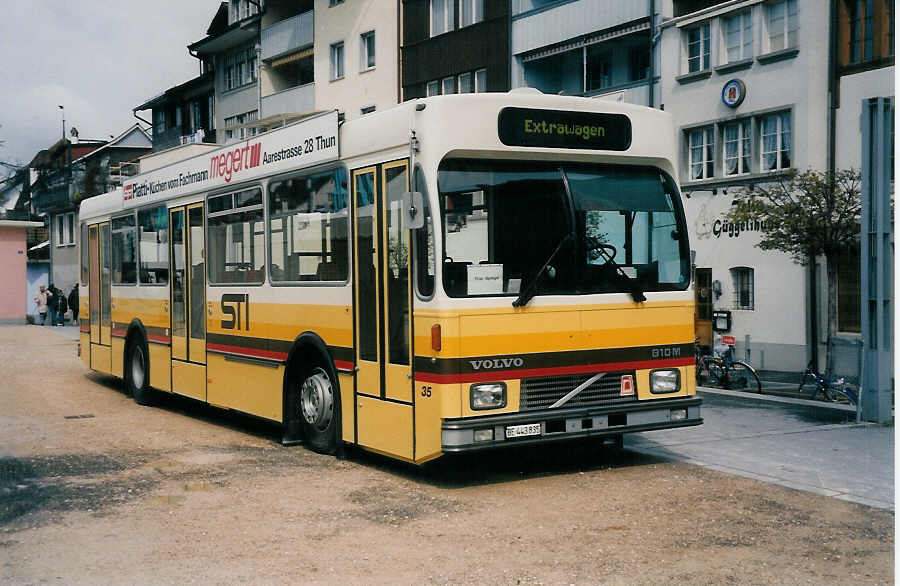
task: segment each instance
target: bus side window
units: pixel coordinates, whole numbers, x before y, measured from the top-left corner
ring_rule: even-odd
[[[424,228],[414,231],[416,254],[416,274],[417,288],[420,296],[428,298],[434,294],[435,270],[434,233],[432,223],[430,206],[425,179],[421,167],[417,166],[414,173],[415,183],[415,190],[423,193],[424,221]]]

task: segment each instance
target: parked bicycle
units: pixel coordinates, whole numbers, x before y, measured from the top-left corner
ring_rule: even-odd
[[[844,378],[830,378],[816,372],[814,365],[810,362],[802,377],[798,390],[800,394],[814,400],[821,394],[822,400],[834,402],[848,402],[852,405],[856,405],[858,401],[858,391],[852,386],[845,382]]]
[[[733,345],[719,344],[713,350],[713,354],[702,354],[699,345],[695,345],[696,378],[698,386],[713,386],[725,389],[762,393],[761,381],[755,369],[746,362],[734,360],[734,349]]]

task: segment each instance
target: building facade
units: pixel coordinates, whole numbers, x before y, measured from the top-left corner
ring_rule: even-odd
[[[84,199],[107,192],[121,185],[121,177],[137,174],[137,158],[151,151],[152,145],[150,136],[136,123],[124,132],[108,141],[82,140],[75,142],[60,140],[49,149],[40,152],[30,163],[33,179],[30,186],[30,207],[32,213],[43,217],[47,223],[50,271],[49,281],[67,292],[78,280],[78,261],[76,247],[76,228],[78,224],[78,206]]]
[[[512,87],[534,87],[546,93],[599,97],[636,104],[654,106],[659,104],[658,71],[658,55],[654,43],[660,2],[652,1],[582,0],[571,2],[552,0],[511,0],[511,67]]]
[[[500,92],[510,90],[510,6],[508,0],[402,0],[403,37],[402,42],[402,92],[404,100],[449,93]]]

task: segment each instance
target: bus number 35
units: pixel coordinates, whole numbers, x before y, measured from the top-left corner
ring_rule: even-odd
[[[250,330],[249,307],[249,294],[223,294],[221,301],[221,309],[226,318],[221,321],[221,327],[224,329],[233,329],[242,330],[242,311],[241,306],[244,306],[243,314],[244,318],[244,329]]]

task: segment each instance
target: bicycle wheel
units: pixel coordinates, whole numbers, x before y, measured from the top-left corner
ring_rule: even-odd
[[[733,363],[732,367],[729,372],[729,388],[749,392],[762,393],[761,381],[753,368],[744,362],[738,361]]]

